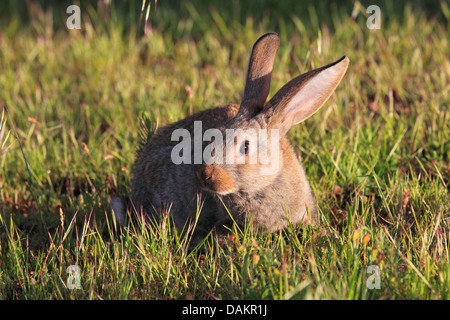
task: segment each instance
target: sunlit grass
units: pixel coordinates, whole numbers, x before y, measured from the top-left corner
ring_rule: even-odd
[[[249,16],[246,8],[225,10],[220,3],[206,11],[187,1],[178,16],[160,1],[155,12],[151,11],[146,35],[138,23],[140,8],[136,8],[135,24],[120,23],[120,15],[112,9],[108,19],[89,5],[83,13],[83,30],[66,30],[63,17],[43,18],[51,14],[42,10],[23,28],[14,16],[0,32],[0,106],[5,112],[0,123],[0,299],[245,299],[449,299],[450,282],[449,234],[450,124],[449,97],[450,71],[449,32],[445,23],[409,6],[393,14],[385,7],[382,30],[368,30],[362,10],[354,19],[343,7],[325,12],[325,8],[309,6],[307,19],[293,15],[281,4],[279,13],[259,19]],[[213,235],[197,250],[189,251],[188,240],[171,228],[169,223],[151,227],[139,219],[121,230],[109,212],[108,195],[129,193],[130,174],[142,133],[140,115],[147,111],[162,126],[197,111],[240,100],[251,45],[263,32],[279,31],[282,41],[274,67],[270,96],[294,76],[347,55],[351,60],[348,72],[328,103],[313,117],[289,131],[289,137],[302,159],[318,202],[321,224],[316,228],[291,228],[265,237],[244,228],[233,228],[231,236],[214,245]],[[381,270],[380,289],[369,290],[367,268],[373,264]],[[81,290],[68,289],[68,266],[79,265]],[[448,22],[448,8],[443,1],[440,8]]]

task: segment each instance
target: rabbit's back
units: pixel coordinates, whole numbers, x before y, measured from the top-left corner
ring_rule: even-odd
[[[202,121],[202,130],[204,131],[211,128],[217,128],[223,125],[234,117],[239,112],[239,105],[235,104],[228,104],[228,105],[216,107],[211,109],[204,110],[187,117],[174,123],[165,126],[158,130],[147,143],[138,157],[138,162],[141,155],[144,155],[151,150],[177,145],[178,141],[171,141],[172,132],[177,129],[187,129],[192,135],[194,130],[194,121]]]
[[[132,174],[131,189],[131,200],[135,210],[142,211],[151,216],[156,217],[162,212],[170,210],[170,214],[173,218],[176,225],[182,227],[188,217],[196,212],[198,190],[195,175],[195,164],[175,164],[171,159],[173,147],[180,142],[171,140],[172,134],[176,129],[186,129],[193,136],[195,121],[202,121],[202,131],[222,126],[235,116],[239,109],[239,105],[230,104],[196,113],[181,120],[158,129],[155,133],[143,147],[137,158]],[[208,203],[202,212],[202,216],[208,216]],[[210,215],[214,215],[212,208]]]

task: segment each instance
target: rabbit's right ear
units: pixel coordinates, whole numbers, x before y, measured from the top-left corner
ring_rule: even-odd
[[[246,81],[241,106],[242,111],[246,111],[253,115],[257,109],[262,109],[265,103],[270,90],[271,74],[275,57],[280,44],[280,38],[278,34],[274,33],[267,33],[258,39],[254,45],[250,56],[246,78]]]
[[[349,62],[348,58],[344,56],[336,62],[301,75],[291,80],[278,91],[264,107],[264,113],[268,128],[277,129],[281,129],[281,134],[285,134],[292,126],[303,121],[315,113],[328,99],[335,90],[346,72]]]

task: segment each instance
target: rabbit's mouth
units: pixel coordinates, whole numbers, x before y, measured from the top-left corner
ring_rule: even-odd
[[[225,195],[236,192],[237,190],[229,174],[224,170],[220,168],[206,164],[202,164],[197,170],[196,175],[199,186],[204,190],[212,192],[221,195]]]
[[[205,185],[201,183],[199,183],[201,189],[215,194],[218,195],[223,196],[237,192],[237,190],[236,188],[225,190],[216,190],[212,189]]]
[[[222,196],[234,193],[238,190],[232,189],[229,190],[221,192],[214,192],[217,194]]]

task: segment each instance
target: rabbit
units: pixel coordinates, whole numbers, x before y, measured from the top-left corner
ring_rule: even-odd
[[[250,222],[253,228],[264,233],[276,232],[292,224],[315,225],[318,219],[315,199],[301,163],[286,136],[288,129],[312,116],[327,101],[342,79],[348,67],[349,59],[345,56],[333,63],[298,76],[287,83],[266,103],[269,92],[273,65],[280,43],[280,36],[275,33],[267,33],[257,40],[251,51],[241,103],[215,107],[192,115],[156,131],[139,153],[132,172],[130,202],[135,210],[158,221],[163,213],[168,214],[178,230],[185,230],[188,223],[195,224],[194,243],[199,241],[214,229],[220,234],[226,234],[234,222],[240,227]],[[185,130],[192,138],[197,132],[201,122],[201,135],[214,129],[215,139],[203,139],[200,151],[203,156],[200,163],[174,163],[173,154],[180,140],[174,139],[172,134],[178,129]],[[127,207],[122,199],[114,198],[111,204],[118,221],[123,225]],[[194,158],[199,151],[191,140],[190,154],[182,154]],[[266,151],[270,158],[263,163],[260,155],[255,153],[258,149]],[[269,132],[276,137],[268,142]],[[208,146],[210,153],[205,152]]]

